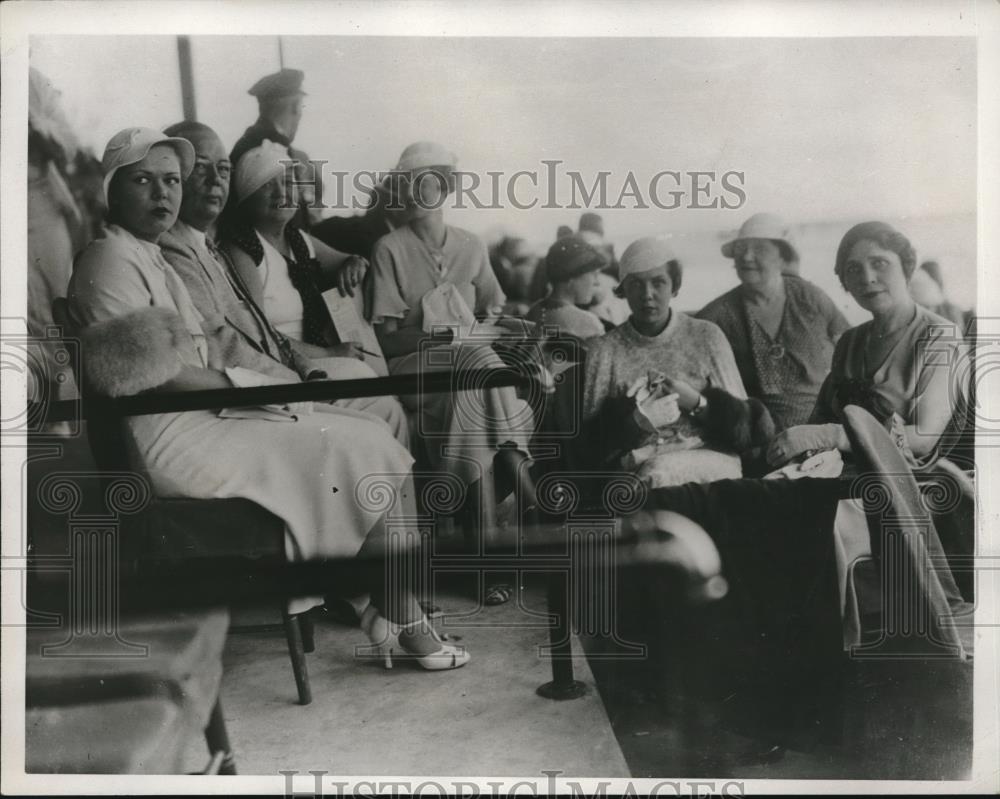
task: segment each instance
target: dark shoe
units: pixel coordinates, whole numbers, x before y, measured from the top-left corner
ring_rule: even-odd
[[[513,590],[510,585],[501,583],[488,586],[484,593],[484,603],[490,606],[494,606],[507,603],[513,595]]]

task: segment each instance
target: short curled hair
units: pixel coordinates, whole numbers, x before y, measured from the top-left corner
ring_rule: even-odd
[[[671,281],[672,293],[675,297],[678,294],[682,283],[683,273],[683,268],[681,262],[677,259],[672,259],[665,264],[668,275]],[[624,289],[622,288],[624,281],[621,281],[613,290],[614,295],[619,298],[625,298]]]
[[[871,221],[855,225],[843,237],[838,247],[835,264],[835,272],[844,288],[844,272],[847,259],[855,244],[863,240],[871,241],[885,249],[896,253],[900,260],[905,277],[909,281],[916,267],[916,251],[907,237],[885,222]]]

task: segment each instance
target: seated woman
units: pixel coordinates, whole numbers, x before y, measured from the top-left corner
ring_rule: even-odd
[[[246,497],[282,518],[286,526],[286,553],[291,560],[364,555],[387,558],[386,515],[413,513],[411,457],[379,419],[327,406],[313,415],[306,403],[294,416],[281,421],[229,418],[210,410],[131,416],[123,423],[131,458],[146,472],[157,495],[202,498]],[[68,293],[70,313],[83,330],[89,390],[112,397],[148,391],[170,392],[233,387],[219,360],[211,328],[206,329],[183,283],[162,255],[156,241],[175,224],[182,199],[182,182],[191,173],[196,157],[191,143],[144,128],[130,128],[117,133],[108,144],[102,161],[109,222],[105,236],[89,245],[77,258]],[[372,605],[365,615],[365,627],[381,654],[400,650],[417,656],[424,669],[454,668],[467,662],[469,655],[436,639],[412,593],[380,583],[372,588]],[[359,489],[375,475],[391,486],[391,508],[365,501]],[[298,600],[292,606],[301,612],[308,603]]]
[[[956,379],[967,356],[967,347],[955,325],[915,303],[907,287],[916,266],[916,253],[906,236],[883,222],[867,222],[851,227],[839,244],[834,268],[843,286],[861,307],[872,314],[871,320],[845,332],[835,348],[831,371],[824,383],[809,424],[790,427],[776,436],[767,448],[767,458],[772,465],[780,465],[807,452],[836,449],[847,454],[851,449],[841,418],[846,405],[858,405],[892,428],[893,435],[912,467],[923,468],[937,459],[940,439],[968,388]],[[848,567],[856,558],[870,554],[870,539],[860,503],[852,501],[840,504],[837,522],[838,563],[844,600]],[[859,633],[852,609],[847,608],[846,642],[857,642]]]
[[[836,341],[849,326],[843,315],[821,289],[788,270],[800,260],[789,238],[788,226],[773,214],[756,214],[744,223],[735,239],[721,246],[723,255],[733,259],[740,284],[708,304],[697,316],[717,324],[729,340],[744,385],[749,395],[763,401],[779,431],[808,421],[821,386],[828,372]]]
[[[628,320],[613,331],[592,341],[587,357],[583,407],[584,422],[594,428],[592,436],[584,436],[590,445],[597,447],[598,463],[617,458],[631,449],[623,465],[634,468],[655,487],[690,482],[704,482],[742,475],[740,453],[769,436],[773,430],[767,411],[758,403],[748,402],[728,341],[716,325],[671,309],[671,300],[681,288],[682,268],[666,239],[649,237],[631,243],[620,260],[620,288],[632,312]],[[629,391],[650,374],[668,393],[664,401],[676,400],[672,414],[666,412],[666,419],[646,446],[623,429],[623,420],[634,416],[635,402]]]
[[[967,349],[955,325],[914,302],[907,287],[915,269],[916,253],[908,239],[888,224],[870,221],[852,227],[838,246],[835,270],[842,284],[860,306],[872,314],[872,320],[846,331],[834,350],[831,371],[823,385],[810,420],[811,424],[792,427],[777,435],[768,448],[768,461],[777,465],[809,450],[837,448],[845,452],[851,451],[838,418],[844,405],[856,403],[887,423],[894,414],[902,425],[903,440],[915,465],[926,463],[936,455],[937,444],[966,388],[955,385],[953,372],[945,365],[962,363]],[[955,387],[963,388],[956,397]]]
[[[485,243],[471,232],[445,224],[443,204],[454,183],[455,156],[437,143],[419,142],[404,149],[396,169],[409,222],[380,239],[373,249],[370,315],[392,374],[504,366],[491,344],[504,330],[481,322],[497,315],[506,300],[490,265]],[[534,422],[532,408],[509,387],[403,397],[403,401],[417,411],[427,457],[434,469],[454,473],[467,487],[496,470],[502,495],[505,480],[509,489],[525,472],[517,467],[526,459]],[[492,503],[484,502],[481,511],[488,514]]]
[[[263,144],[244,153],[234,168],[232,198],[219,224],[223,249],[243,284],[276,330],[291,342],[298,355],[310,360],[313,366],[336,380],[370,378],[378,375],[364,360],[365,354],[355,342],[339,342],[322,291],[337,286],[343,294],[353,296],[368,266],[363,258],[341,254],[291,224],[298,209],[289,201],[285,186],[287,150],[279,145],[265,140]],[[401,443],[409,447],[409,431],[404,411],[394,397],[371,397],[337,401],[340,406],[371,413],[385,420]]]
[[[604,327],[596,315],[579,307],[589,305],[593,300],[597,284],[596,275],[606,264],[606,258],[595,248],[575,234],[558,239],[550,248],[545,259],[547,273],[551,288],[548,296],[533,305],[525,315],[526,319],[539,325],[544,329],[555,328],[558,332],[584,340],[603,335]]]
[[[291,204],[285,183],[287,150],[267,139],[263,144],[244,153],[235,165],[233,176],[233,195],[220,222],[222,245],[252,292],[263,300],[263,307],[277,330],[296,342],[306,354],[329,355],[314,348],[333,348],[331,322],[320,293],[338,284],[352,297],[368,265],[362,257],[339,253],[290,224],[296,210]],[[337,354],[350,358],[358,355],[356,345],[346,343],[336,347]]]

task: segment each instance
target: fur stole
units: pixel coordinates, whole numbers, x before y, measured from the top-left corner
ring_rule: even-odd
[[[160,386],[178,375],[183,365],[178,353],[190,336],[178,314],[168,308],[148,307],[108,320],[92,324],[81,331],[84,382],[88,390],[99,396],[116,397],[134,395]]]
[[[738,399],[720,388],[709,387],[703,392],[708,402],[704,423],[706,439],[717,446],[738,453],[742,453],[767,444],[775,433],[775,426],[768,410],[759,400],[752,398],[745,400]]]

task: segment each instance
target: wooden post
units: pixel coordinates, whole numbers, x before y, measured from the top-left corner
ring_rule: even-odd
[[[184,121],[197,121],[195,96],[193,76],[190,37],[182,35],[177,37],[177,41],[183,109]]]

